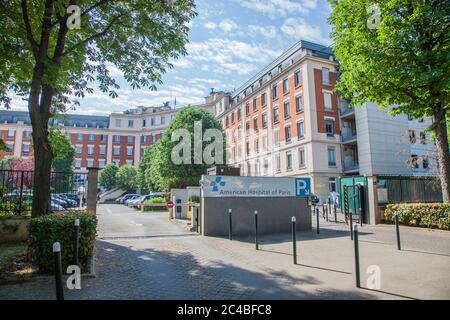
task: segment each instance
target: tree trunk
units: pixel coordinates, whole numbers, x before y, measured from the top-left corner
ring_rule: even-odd
[[[444,108],[441,105],[440,107],[436,115],[435,114],[436,125],[435,129],[436,137],[437,159],[441,184],[442,191],[443,195],[443,200],[446,204],[450,202],[450,160],[448,140],[445,112]]]
[[[34,217],[47,214],[50,207],[50,181],[52,157],[52,152],[48,137],[48,132],[47,127],[48,119],[45,119],[46,123],[40,123],[33,127],[33,137],[35,165],[34,178],[33,192],[32,215]]]

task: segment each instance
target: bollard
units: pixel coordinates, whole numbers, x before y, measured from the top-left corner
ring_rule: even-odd
[[[335,223],[337,223],[337,208],[335,203],[334,205],[334,215]]]
[[[255,218],[255,246],[256,250],[259,250],[258,233],[258,211],[255,210],[254,214]]]
[[[297,264],[297,255],[296,238],[296,217],[292,217],[292,232],[293,250],[293,260],[294,264]]]
[[[232,209],[229,209],[229,213],[228,211],[229,215],[229,240],[232,240]]]
[[[360,288],[360,271],[359,254],[359,250],[358,231],[358,226],[356,223],[353,227],[353,231],[354,235],[353,236],[354,240],[354,244],[355,264],[355,268],[356,286],[358,288]]]
[[[326,216],[326,222],[330,221],[329,220],[328,215],[329,217],[329,209],[331,208],[329,203],[326,208],[326,212],[325,210]]]
[[[353,229],[354,231],[353,224],[353,217],[352,219],[353,213],[349,211],[350,227],[350,232],[351,240],[354,240],[353,235]]]
[[[73,254],[73,264],[75,265],[79,265],[79,239],[80,225],[80,221],[79,219],[75,219],[74,224],[74,235]]]
[[[55,266],[55,276],[56,292],[56,296],[57,300],[64,300],[64,295],[62,277],[62,272],[61,251],[61,246],[59,242],[55,242],[53,245],[53,249]]]
[[[317,234],[320,234],[320,230],[319,215],[319,209],[317,209],[316,220],[316,224]]]
[[[395,214],[394,217],[395,224],[396,230],[397,242],[397,246],[398,250],[401,250],[401,243],[400,234],[399,223],[398,214]]]

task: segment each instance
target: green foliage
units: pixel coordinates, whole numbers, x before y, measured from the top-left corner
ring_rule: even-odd
[[[0,138],[0,151],[4,151],[6,152],[10,151],[6,145],[6,144],[3,139]]]
[[[369,3],[365,0],[335,0],[329,21],[333,26],[331,37],[334,41],[333,50],[343,72],[335,89],[345,97],[352,98],[351,102],[355,107],[369,101],[384,107],[395,105],[392,112],[396,114],[403,113],[418,118],[435,116],[436,106],[443,105],[449,113],[450,73],[450,61],[449,57],[450,47],[449,35],[450,25],[450,7],[447,1],[439,0],[417,1],[392,0],[376,1],[381,13],[379,27],[371,30],[367,24],[373,13],[369,9]]]
[[[194,196],[196,195],[192,196],[189,198],[189,202],[190,201],[194,203],[200,203],[200,197],[198,196]]]
[[[54,258],[52,250],[54,242],[59,241],[61,245],[62,253],[62,265],[64,270],[73,263],[73,251],[74,219],[80,219],[80,244],[79,259],[82,271],[86,271],[92,258],[96,236],[97,219],[94,213],[77,211],[79,212],[69,212],[47,215],[31,219],[29,227],[30,236],[29,243],[29,255],[32,261],[37,264],[41,272],[50,273],[54,272]]]
[[[155,84],[162,84],[162,75],[172,66],[171,61],[186,54],[185,45],[188,41],[189,23],[196,15],[194,0],[177,0],[173,1],[159,0],[152,1],[144,0],[115,1],[109,0],[86,0],[77,2],[81,12],[81,28],[67,30],[67,21],[72,13],[67,13],[68,0],[41,1],[25,1],[27,10],[23,10],[20,0],[1,1],[0,10],[0,54],[2,58],[0,64],[0,103],[9,107],[11,100],[9,96],[12,91],[20,95],[28,95],[36,65],[40,65],[42,73],[35,74],[37,82],[42,80],[42,87],[49,86],[54,90],[53,112],[66,110],[71,102],[78,104],[77,99],[84,97],[86,93],[92,93],[94,81],[101,91],[113,98],[117,97],[118,84],[112,76],[111,69],[115,66],[122,71],[126,80],[134,88],[145,88],[156,89]],[[43,14],[46,9],[49,15]],[[24,21],[30,21],[28,26]]]
[[[133,191],[138,187],[137,180],[137,172],[136,168],[130,165],[126,165],[119,168],[116,175],[117,185],[119,187],[128,192]]]
[[[74,161],[75,153],[75,149],[72,145],[70,139],[64,134],[56,128],[52,127],[49,131],[49,140],[54,154],[52,162],[52,167],[55,172],[65,172],[69,173],[72,172],[72,166]]]
[[[430,204],[392,204],[388,205],[385,211],[385,219],[388,223],[393,221],[393,215],[397,214],[400,222],[406,225],[418,226],[422,227],[443,229],[446,230],[450,230],[450,204],[438,203],[434,203]]]
[[[209,129],[216,129],[223,133],[223,129],[220,123],[208,112],[199,108],[188,107],[179,112],[164,135],[163,139],[153,146],[146,150],[139,170],[144,178],[145,184],[148,190],[156,191],[167,190],[174,188],[184,188],[188,186],[198,186],[202,174],[205,174],[208,167],[206,164],[194,164],[194,123],[198,121],[202,122],[202,136]],[[184,164],[178,165],[174,164],[171,158],[172,150],[180,141],[172,141],[172,133],[179,129],[186,129],[191,135],[191,164]],[[212,141],[203,141],[202,151]],[[225,155],[225,143],[222,147],[223,154]]]
[[[116,179],[119,168],[114,164],[108,164],[100,171],[99,180],[100,185],[106,189],[106,190],[110,190],[115,188],[117,186],[117,182]]]
[[[144,207],[143,210],[145,212],[164,211],[167,209],[166,204],[166,199],[163,197],[157,197],[145,201],[144,204],[157,204],[161,203],[162,204],[161,207]]]

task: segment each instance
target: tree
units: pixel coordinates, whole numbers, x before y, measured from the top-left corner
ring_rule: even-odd
[[[196,14],[194,0],[126,0],[10,0],[0,2],[0,102],[9,108],[11,101],[10,92],[26,97],[32,126],[35,160],[35,165],[32,216],[44,215],[48,209],[50,175],[52,159],[54,155],[48,137],[48,126],[49,118],[79,104],[76,99],[84,97],[85,93],[93,93],[93,82],[97,83],[100,90],[115,99],[119,86],[111,75],[110,69],[115,66],[122,72],[125,79],[134,88],[149,88],[154,91],[157,84],[162,83],[161,75],[173,65],[169,62],[186,53],[185,47],[188,37],[188,23]]]
[[[145,177],[148,185],[163,190],[167,190],[171,188],[184,188],[188,186],[198,186],[202,174],[206,174],[208,166],[202,158],[204,150],[214,142],[219,142],[220,148],[219,153],[225,155],[224,133],[221,124],[208,112],[199,108],[188,107],[181,110],[166,131],[162,140],[148,150],[145,154],[143,160],[146,166]],[[189,150],[184,150],[188,153],[183,155],[187,158],[187,163],[175,164],[172,158],[172,154],[181,141],[180,137],[173,139],[172,134],[180,132],[188,134],[188,140]],[[205,134],[211,129],[216,129],[221,139],[218,141],[214,138],[209,141],[205,138]],[[197,137],[194,133],[195,123],[201,123],[201,137]],[[196,142],[200,143],[199,150],[195,150]],[[222,157],[222,163],[217,164],[223,164],[226,160]],[[195,160],[200,155],[200,162]]]
[[[69,174],[72,172],[72,168],[74,161],[76,151],[72,145],[70,139],[64,134],[56,128],[51,128],[49,132],[49,140],[51,147],[53,151],[52,168],[55,172],[61,172]]]
[[[110,190],[116,187],[117,185],[117,180],[116,182],[117,177],[117,173],[119,169],[115,164],[107,164],[100,172],[99,181],[100,185],[106,189],[106,190]]]
[[[137,182],[137,172],[136,168],[130,165],[126,165],[119,168],[117,172],[116,178],[117,182],[117,186],[123,189],[128,192],[133,191],[138,187]]]
[[[435,133],[441,185],[445,202],[450,202],[450,157],[446,121],[450,114],[449,102],[450,82],[450,60],[447,55],[450,50],[450,19],[450,7],[446,0],[427,0],[413,1],[397,0],[377,1],[371,4],[364,0],[341,0],[331,1],[333,8],[329,21],[333,26],[331,37],[334,41],[333,51],[340,63],[342,74],[335,89],[346,98],[351,99],[352,106],[358,106],[370,100],[383,108],[391,107],[391,114],[407,114],[415,119],[434,117],[434,124],[428,129]]]

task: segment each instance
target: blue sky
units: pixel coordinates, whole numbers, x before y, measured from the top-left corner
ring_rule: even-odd
[[[191,22],[190,42],[187,47],[188,55],[174,62],[174,67],[163,76],[164,85],[158,87],[158,91],[154,92],[147,90],[132,90],[123,79],[119,70],[112,66],[111,70],[122,87],[117,91],[120,97],[113,99],[97,90],[80,101],[81,105],[73,113],[103,115],[128,109],[139,105],[150,106],[159,105],[166,101],[172,101],[176,98],[178,106],[190,103],[201,102],[211,89],[231,91],[239,86],[268,64],[285,50],[301,39],[328,45],[330,44],[329,35],[330,27],[326,22],[331,9],[326,0],[196,0],[198,16]],[[25,109],[26,102],[14,99],[18,109]]]

